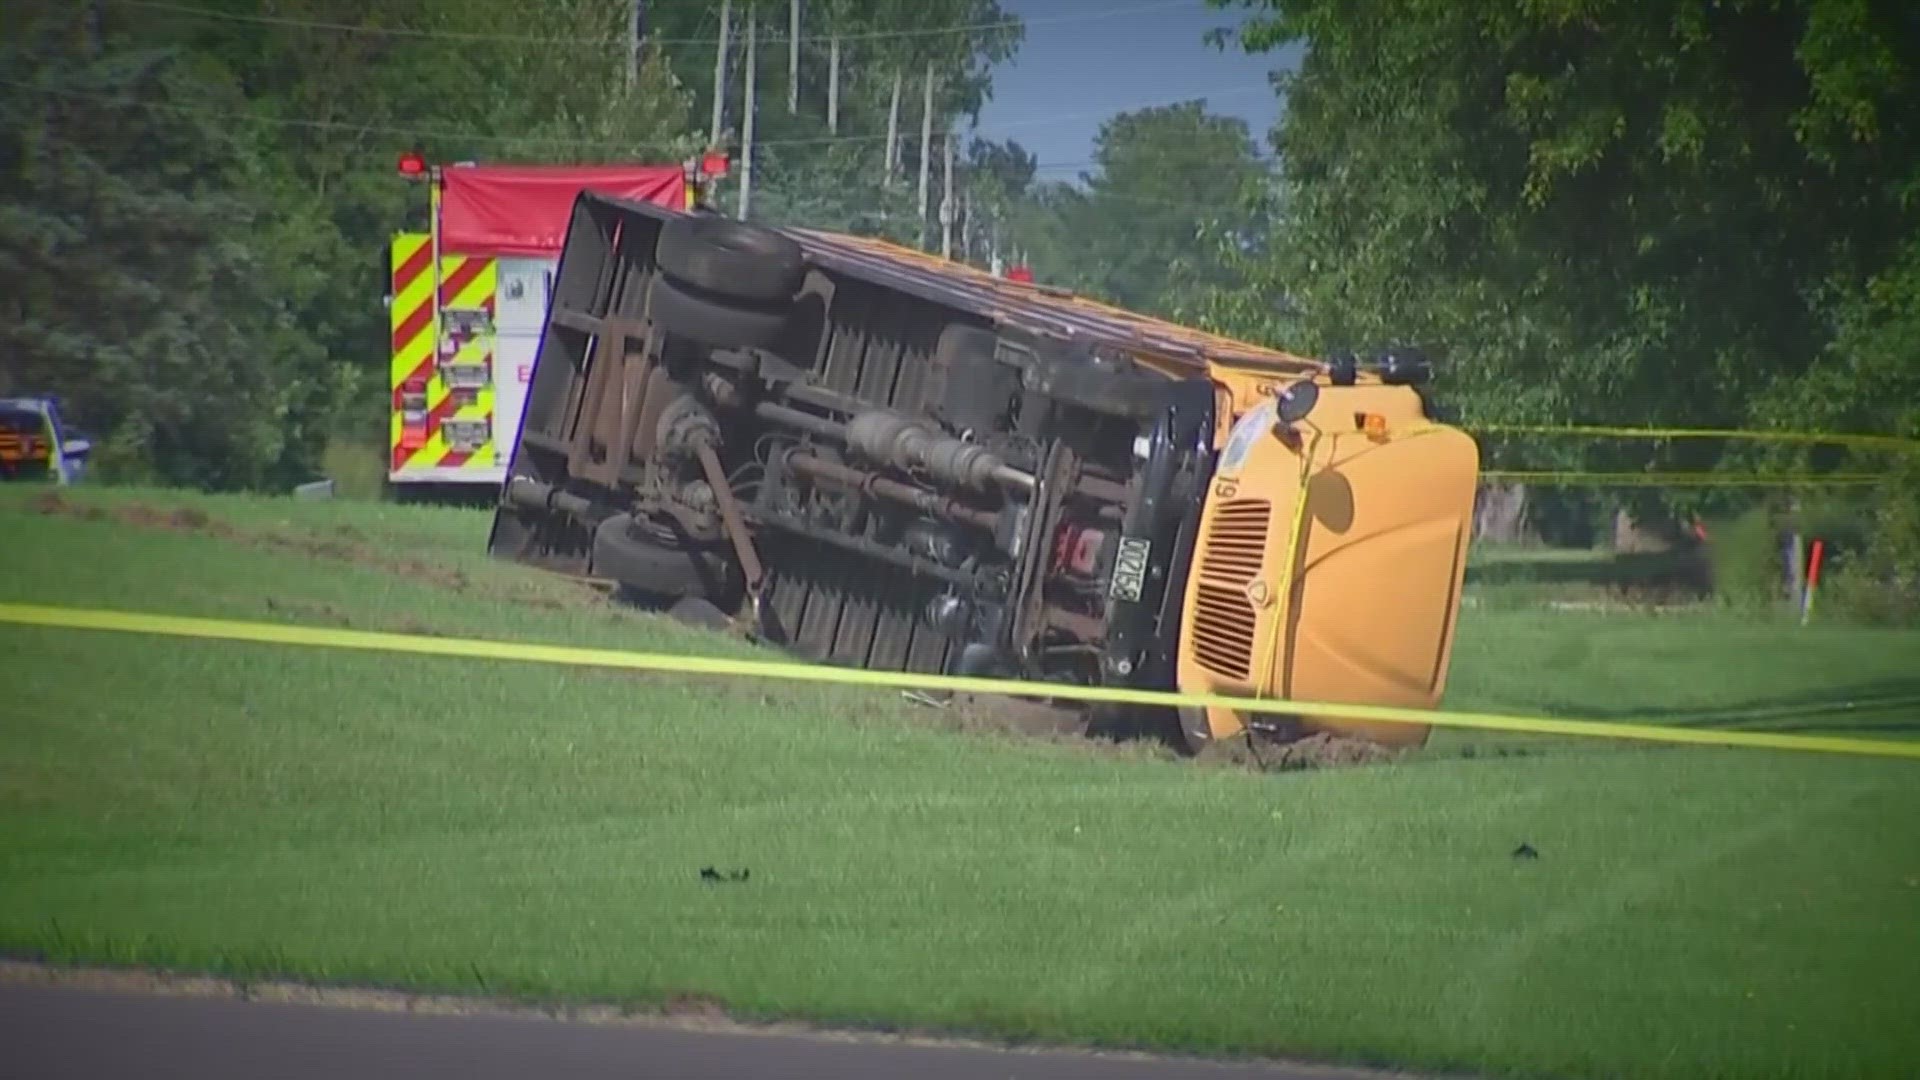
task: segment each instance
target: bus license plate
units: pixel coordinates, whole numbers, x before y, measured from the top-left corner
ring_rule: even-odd
[[[1142,595],[1148,570],[1151,541],[1145,538],[1121,537],[1119,544],[1110,586],[1110,597],[1130,602],[1138,602]]]

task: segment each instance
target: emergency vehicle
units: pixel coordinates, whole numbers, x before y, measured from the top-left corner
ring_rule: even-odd
[[[401,157],[398,171],[408,180],[425,181],[430,189],[428,230],[394,234],[386,257],[391,339],[388,481],[393,485],[501,485],[510,462],[563,242],[582,190],[691,211],[704,184],[725,171],[725,157],[712,154],[680,165],[551,166],[457,164],[437,167],[411,152]]]
[[[0,481],[33,480],[65,485],[79,480],[92,450],[92,442],[65,424],[61,416],[57,400],[49,396],[0,398]]]

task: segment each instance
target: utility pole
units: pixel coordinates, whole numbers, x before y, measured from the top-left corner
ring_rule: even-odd
[[[839,88],[841,64],[841,40],[837,31],[831,34],[829,53],[828,122],[830,134],[838,134],[839,102]]]
[[[957,207],[954,189],[954,141],[952,133],[948,132],[943,137],[943,189],[940,210],[940,218],[942,229],[942,257],[951,260],[953,252],[954,228]]]
[[[729,39],[731,0],[722,0],[720,14],[720,24],[714,71],[714,84],[709,147],[716,148],[720,146],[727,85],[726,63]]]
[[[105,0],[90,0],[86,7],[82,20],[81,34],[83,53],[89,57],[97,57],[102,50],[104,40]]]
[[[900,159],[898,138],[900,107],[903,88],[904,68],[896,67],[894,71],[888,117],[887,142],[885,157],[886,185],[891,187]]]
[[[629,33],[628,62],[626,72],[627,84],[630,88],[637,84],[641,59],[641,50],[645,35],[645,0],[632,0]]]
[[[928,246],[928,217],[933,96],[934,64],[930,60],[926,67],[924,85],[923,112],[919,161],[918,210],[919,215],[921,246],[923,250]]]
[[[799,78],[801,19],[801,0],[789,0],[789,31],[788,48],[789,70],[788,105],[790,114],[797,114],[799,105]]]
[[[960,209],[959,228],[961,261],[965,262],[970,260],[972,252],[973,234],[973,224],[971,210],[971,188],[963,185],[960,195]]]
[[[747,16],[746,31],[745,88],[743,104],[742,137],[742,165],[737,218],[746,220],[750,210],[753,170],[753,151],[755,127],[757,73],[756,22],[750,10]]]

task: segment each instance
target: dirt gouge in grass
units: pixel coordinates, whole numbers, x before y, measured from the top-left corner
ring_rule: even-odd
[[[771,679],[912,690],[918,689],[1145,705],[1167,708],[1231,708],[1251,714],[1309,712],[1365,724],[1408,725],[1699,746],[1762,749],[1920,760],[1920,741],[1912,742],[1470,713],[1454,713],[1394,707],[1185,694],[1107,686],[1067,686],[996,679],[860,669],[804,663],[644,653],[515,642],[381,633],[104,610],[0,603],[0,624],[61,629],[107,631],[291,646],[403,653],[457,658],[643,670],[684,674]]]

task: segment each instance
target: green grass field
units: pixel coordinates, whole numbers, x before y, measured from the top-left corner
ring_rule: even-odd
[[[1919,1056],[1920,763],[1442,734],[1429,752],[1389,765],[1274,775],[946,729],[884,693],[1,627],[0,950],[65,960],[158,965],[233,975],[653,1006],[681,996],[713,1000],[740,1017],[779,1017],[1065,1042],[1288,1056],[1513,1075],[1696,1077],[1904,1075]],[[749,647],[608,606],[581,586],[484,560],[484,513],[89,490],[50,514],[21,491],[0,491],[0,600],[708,653]],[[1920,719],[1920,633],[1739,625],[1724,616],[1566,614],[1482,604],[1464,618],[1449,706],[1904,736]],[[702,885],[706,866],[752,869],[748,882]]]

